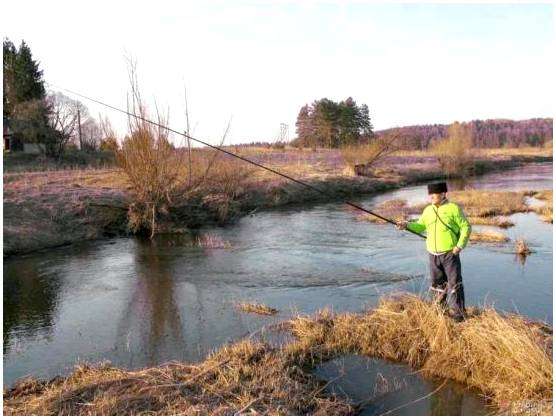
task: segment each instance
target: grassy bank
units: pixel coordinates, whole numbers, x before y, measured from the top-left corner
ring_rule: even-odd
[[[116,169],[96,170],[86,170],[4,173],[4,256],[15,255],[106,236],[127,234],[127,209],[132,197],[132,191],[123,173]],[[366,194],[377,193],[429,180],[442,178],[443,174],[432,156],[410,154],[390,157],[367,176],[349,176],[344,174],[345,165],[336,150],[321,150],[314,153],[308,150],[264,151],[253,149],[241,150],[241,154],[300,178],[340,199]],[[248,178],[233,180],[233,190],[223,190],[213,185],[190,194],[187,199],[168,209],[168,214],[161,214],[160,232],[172,232],[209,224],[229,222],[255,210],[312,202],[324,202],[329,198],[261,170],[250,172]],[[544,155],[542,150],[536,155],[486,155],[488,160],[476,162],[482,171],[499,170],[535,161],[551,160],[551,156]]]
[[[438,307],[411,295],[384,298],[375,309],[362,313],[334,314],[325,310],[311,317],[297,317],[283,326],[297,338],[279,349],[257,341],[245,340],[221,349],[200,364],[171,363],[138,371],[126,371],[108,366],[78,367],[71,376],[46,382],[29,379],[4,392],[4,415],[130,415],[151,414],[174,415],[219,415],[242,414],[277,415],[340,415],[357,413],[357,406],[352,406],[345,400],[325,393],[327,383],[317,380],[311,373],[312,368],[322,362],[349,352],[406,363],[426,376],[455,380],[485,395],[499,414],[552,413],[552,330],[545,325],[512,315],[502,315],[490,308],[469,310],[469,319],[462,323],[456,323],[442,314]]]

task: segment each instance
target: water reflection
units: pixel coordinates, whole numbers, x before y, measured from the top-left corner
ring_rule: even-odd
[[[382,415],[486,415],[489,411],[484,398],[461,385],[452,381],[424,380],[420,375],[405,365],[358,355],[347,355],[319,365],[314,371],[317,377],[327,381],[332,381],[327,389],[330,393],[350,399],[354,403],[360,406],[359,414],[372,416]]]
[[[55,322],[54,317],[58,300],[60,285],[59,278],[55,275],[46,275],[33,261],[24,259],[17,265],[8,265],[4,270],[3,293],[3,345],[4,351],[9,347],[15,334],[19,338],[33,336],[39,333],[43,336],[48,336]],[[17,278],[17,280],[10,280],[10,278]]]
[[[182,322],[179,307],[176,301],[175,283],[170,266],[162,256],[160,250],[160,240],[149,242],[138,241],[134,255],[135,259],[133,264],[136,268],[136,273],[123,314],[118,324],[118,336],[117,347],[125,347],[130,353],[145,357],[138,363],[153,365],[163,359],[166,354],[166,347],[184,347],[185,343],[182,331]]]

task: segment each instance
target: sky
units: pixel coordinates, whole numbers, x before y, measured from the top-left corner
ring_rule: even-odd
[[[214,144],[219,142],[227,125],[231,121],[226,143],[277,140],[281,123],[287,123],[289,139],[295,138],[295,120],[301,106],[324,97],[338,101],[350,97],[369,106],[374,129],[417,124],[428,124],[494,118],[522,119],[553,116],[555,108],[554,12],[552,3],[465,3],[382,3],[354,1],[132,1],[61,1],[53,2],[20,0],[3,3],[0,20],[2,35],[17,44],[24,38],[42,67],[46,81],[99,99],[125,109],[128,89],[128,58],[135,59],[143,97],[152,111],[155,104],[169,114],[169,126],[180,131],[185,128],[184,87],[187,91],[193,135]],[[93,115],[102,114],[109,117],[121,135],[126,133],[126,118],[83,100]]]

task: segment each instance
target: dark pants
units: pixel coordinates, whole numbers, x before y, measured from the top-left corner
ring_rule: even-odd
[[[430,262],[430,270],[432,283],[432,287],[439,297],[439,301],[441,305],[450,307],[456,316],[460,317],[465,315],[464,289],[463,287],[461,269],[461,263],[459,255],[454,255],[451,251],[441,255],[437,255],[429,254]]]

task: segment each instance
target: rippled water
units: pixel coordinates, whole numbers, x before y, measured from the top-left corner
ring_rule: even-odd
[[[249,334],[265,325],[298,313],[310,313],[327,305],[338,311],[354,311],[376,304],[378,298],[393,291],[408,290],[418,292],[428,289],[428,262],[422,239],[387,226],[362,222],[340,202],[256,213],[229,227],[203,229],[203,233],[215,234],[232,245],[229,249],[203,249],[192,247],[190,237],[165,236],[149,241],[127,238],[83,244],[7,260],[4,264],[4,384],[9,385],[24,375],[47,377],[68,372],[76,362],[109,360],[121,367],[138,368],[171,360],[198,361],[215,348]],[[552,322],[552,227],[531,213],[511,216],[518,224],[506,232],[511,238],[527,238],[535,252],[522,265],[511,252],[513,246],[471,245],[461,254],[467,304],[473,305],[488,303],[496,307]],[[542,164],[481,177],[466,185],[450,186],[506,189],[552,189],[552,164]],[[415,186],[358,201],[370,208],[385,199],[402,198],[415,202],[426,198],[426,186]],[[281,310],[276,317],[264,317],[238,312],[233,305],[240,300],[256,300]]]

